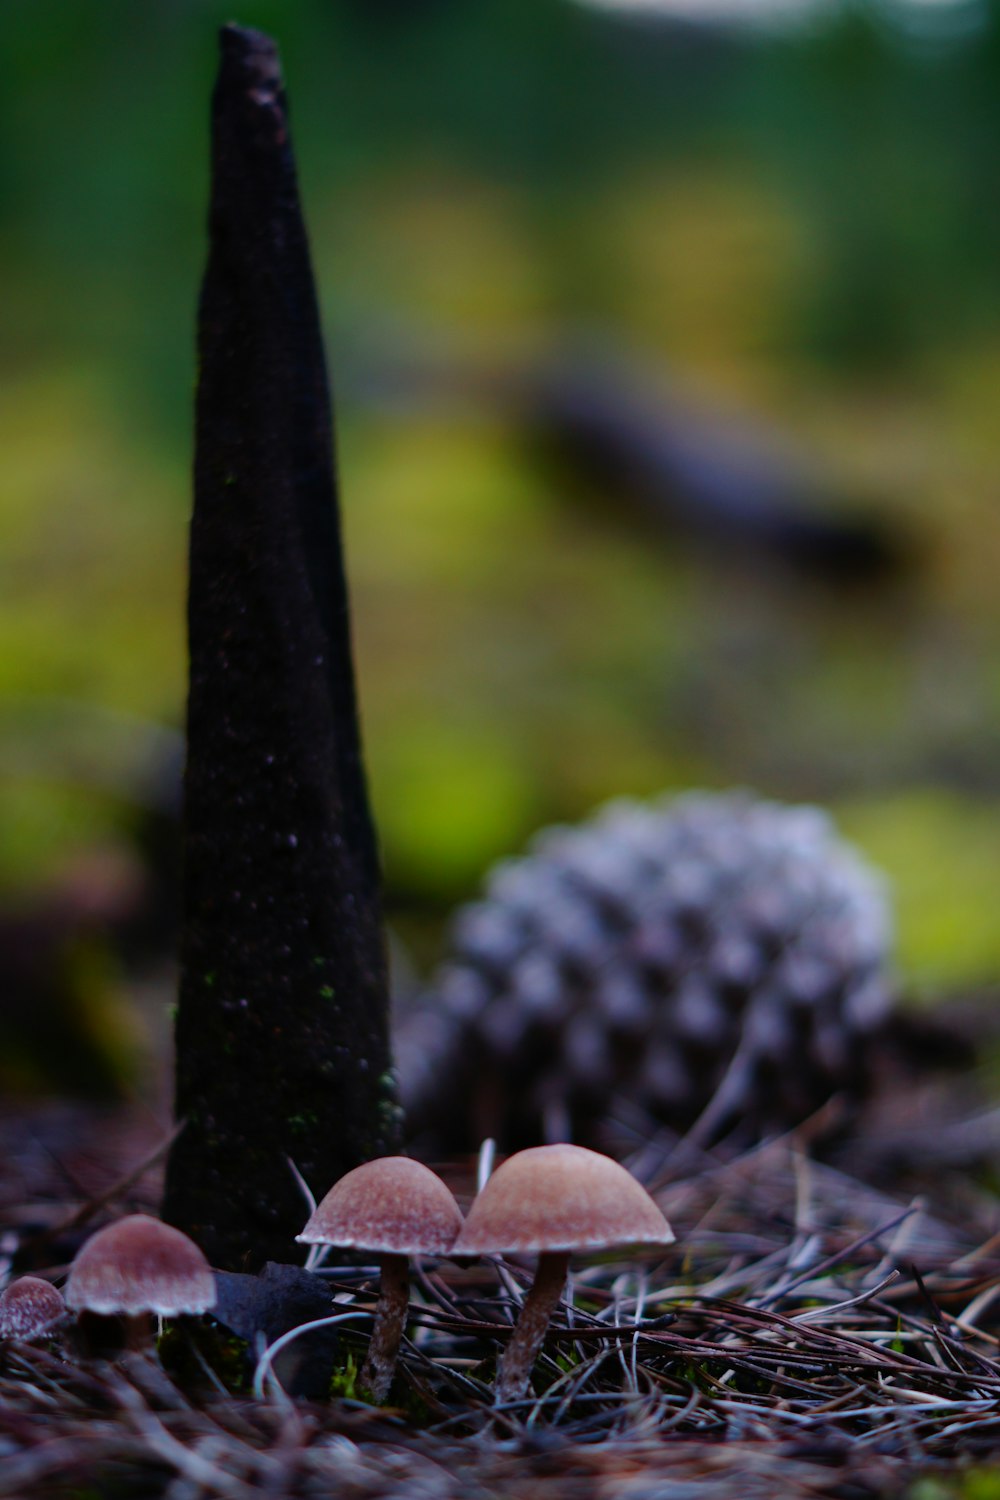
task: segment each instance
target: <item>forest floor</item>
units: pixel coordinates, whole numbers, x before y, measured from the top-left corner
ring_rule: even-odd
[[[132,1354],[114,1362],[84,1358],[68,1332],[39,1345],[0,1345],[0,1496],[263,1500],[264,1496],[414,1497],[419,1500],[545,1495],[546,1499],[713,1500],[717,1497],[875,1497],[908,1494],[927,1500],[997,1494],[998,1478],[990,1464],[1000,1442],[1000,1211],[995,1184],[983,1164],[1000,1129],[990,1110],[970,1118],[952,1090],[895,1098],[832,1156],[816,1159],[809,1128],[744,1150],[697,1155],[674,1140],[652,1138],[631,1162],[679,1231],[675,1252],[658,1264],[618,1258],[575,1270],[561,1315],[548,1334],[530,1399],[503,1409],[492,1406],[492,1367],[528,1277],[523,1265],[429,1266],[416,1272],[409,1334],[389,1407],[377,1410],[352,1395],[362,1333],[342,1334],[330,1401],[291,1399],[273,1375],[258,1374],[216,1327],[176,1328],[160,1345],[161,1362]],[[0,1123],[5,1164],[0,1230],[7,1266],[59,1276],[91,1224],[118,1211],[155,1207],[159,1170],[156,1131],[150,1119],[60,1106],[7,1115]],[[336,1266],[324,1272],[339,1307],[371,1306],[372,1268]],[[458,1194],[472,1186],[470,1163],[452,1168]]]

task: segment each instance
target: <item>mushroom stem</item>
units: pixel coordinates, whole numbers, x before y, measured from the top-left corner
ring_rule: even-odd
[[[124,1346],[127,1351],[150,1355],[154,1359],[158,1358],[156,1347],[157,1323],[155,1315],[150,1312],[145,1312],[123,1318],[124,1332]]]
[[[368,1392],[377,1404],[387,1399],[392,1382],[398,1352],[405,1326],[409,1297],[409,1271],[407,1255],[384,1253],[380,1259],[381,1272],[380,1291],[368,1353],[359,1378],[359,1386]]]
[[[518,1321],[501,1359],[496,1382],[496,1403],[500,1404],[521,1399],[527,1391],[531,1372],[553,1314],[560,1301],[568,1273],[570,1254],[566,1251],[553,1251],[540,1254],[534,1281],[524,1301]]]

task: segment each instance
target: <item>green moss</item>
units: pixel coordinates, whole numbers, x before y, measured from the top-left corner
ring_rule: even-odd
[[[924,1476],[906,1491],[906,1500],[1000,1500],[1000,1469],[977,1467],[947,1475]]]
[[[352,1400],[359,1400],[364,1399],[359,1393],[357,1386],[359,1367],[352,1354],[348,1353],[345,1363],[333,1371],[330,1381],[329,1392],[331,1399],[342,1398]]]
[[[249,1345],[212,1319],[165,1324],[157,1345],[160,1357],[166,1371],[182,1390],[196,1390],[205,1387],[206,1378],[201,1360],[209,1367],[231,1394],[242,1394],[249,1390],[251,1379],[251,1361]]]
[[[961,1500],[1000,1500],[1000,1469],[994,1468],[977,1468],[969,1471],[962,1479],[958,1492]]]

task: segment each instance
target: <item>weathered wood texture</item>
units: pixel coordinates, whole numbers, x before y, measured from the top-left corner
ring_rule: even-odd
[[[221,32],[221,62],[214,98],[210,253],[200,301],[194,512],[191,530],[189,616],[190,658],[182,969],[177,1024],[177,1114],[188,1122],[170,1156],[164,1213],[193,1235],[217,1267],[240,1269],[302,1258],[293,1240],[308,1214],[288,1163],[290,1157],[318,1195],[359,1162],[395,1148],[398,1129],[388,1046],[387,994],[376,849],[361,758],[336,495],[329,392],[277,50],[263,34],[230,25]]]

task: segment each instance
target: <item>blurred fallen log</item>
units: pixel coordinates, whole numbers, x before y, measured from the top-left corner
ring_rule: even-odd
[[[883,519],[848,505],[804,461],[745,421],[691,399],[680,390],[652,379],[639,367],[617,359],[563,360],[532,372],[525,381],[524,416],[537,434],[595,487],[634,508],[635,515],[671,533],[682,530],[731,556],[772,560],[835,585],[880,581],[903,567],[908,549]]]
[[[918,553],[917,538],[905,536],[870,504],[842,495],[836,482],[785,439],[746,419],[690,394],[682,383],[615,350],[588,346],[566,355],[500,371],[477,367],[446,347],[420,348],[404,338],[387,338],[356,358],[350,383],[360,399],[393,408],[442,403],[503,411],[567,470],[573,487],[582,479],[620,520],[708,543],[714,551],[745,564],[777,563],[791,572],[836,586],[874,585],[902,572]]]

